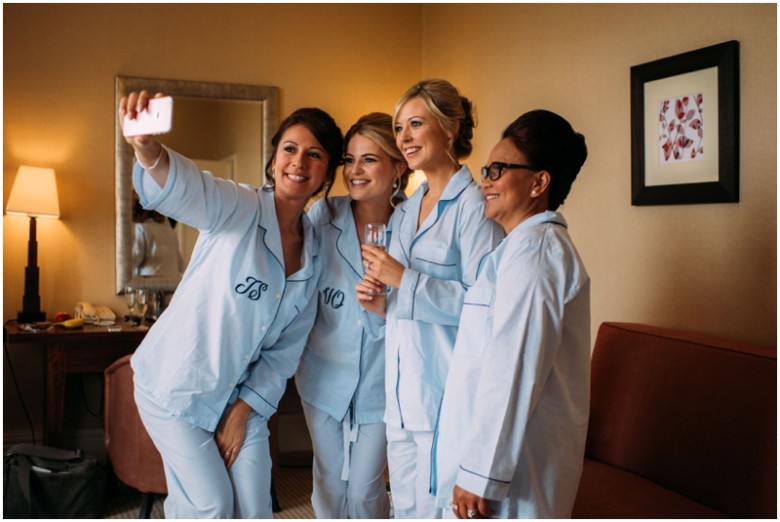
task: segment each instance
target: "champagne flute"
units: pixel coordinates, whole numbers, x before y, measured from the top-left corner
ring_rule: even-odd
[[[385,249],[386,247],[386,225],[383,223],[370,223],[365,225],[364,229],[363,244],[375,246]],[[371,295],[380,295],[383,291],[373,291],[368,294]]]
[[[128,311],[127,321],[130,323],[135,324],[137,319],[135,315],[136,301],[136,295],[135,290],[131,286],[127,286],[124,290]]]
[[[149,296],[150,292],[145,289],[136,289],[136,300],[137,306],[139,310],[140,316],[140,322],[143,322],[148,308],[149,300]]]
[[[383,223],[370,223],[365,225],[364,230],[364,244],[369,245],[378,246],[384,249],[386,240],[386,225]]]

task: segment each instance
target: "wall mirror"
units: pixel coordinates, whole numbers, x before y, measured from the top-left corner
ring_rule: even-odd
[[[271,155],[271,138],[278,124],[278,89],[274,87],[133,77],[117,76],[115,80],[115,109],[122,96],[134,91],[162,92],[174,98],[173,130],[160,138],[161,142],[195,161],[204,169],[239,182],[260,185],[264,184],[264,167]],[[131,147],[126,143],[117,120],[115,127],[116,195],[116,293],[121,294],[127,286],[173,291],[178,283],[178,278],[137,275],[132,260],[134,233],[133,209],[136,196],[132,184],[132,170],[135,159]],[[185,264],[189,259],[197,232],[181,224],[176,224],[179,245]]]

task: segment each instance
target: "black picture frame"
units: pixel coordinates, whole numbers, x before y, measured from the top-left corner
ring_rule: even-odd
[[[739,45],[736,40],[723,43],[635,66],[630,69],[631,89],[632,202],[633,206],[739,202]],[[693,106],[700,105],[700,132],[696,126],[687,126],[683,136],[685,143],[693,141],[687,139],[685,132],[696,129],[703,142],[698,159],[694,160],[696,145],[678,157],[675,153],[670,160],[663,154],[672,147],[668,143],[679,143],[679,133],[673,141],[662,130],[661,120],[665,122],[663,107],[668,107],[667,93],[658,98],[651,95],[666,92],[678,100],[688,102],[690,94],[697,95]],[[717,108],[717,117],[708,119],[704,117],[707,107]],[[679,122],[671,122],[669,126],[681,127]],[[708,102],[717,96],[717,103]],[[717,134],[717,140],[711,139],[712,134]]]

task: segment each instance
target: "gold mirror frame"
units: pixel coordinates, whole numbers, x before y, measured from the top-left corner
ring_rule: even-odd
[[[265,166],[272,153],[271,138],[278,124],[279,111],[278,104],[278,88],[274,87],[163,79],[117,76],[115,80],[115,110],[121,98],[131,92],[145,90],[151,93],[161,92],[167,95],[227,100],[258,101],[261,105],[261,120],[257,123],[261,126],[262,142],[260,152],[262,156],[260,165]],[[132,170],[134,163],[134,154],[122,134],[117,115],[115,129],[116,193],[116,294],[122,294],[126,286],[147,288],[172,292],[178,284],[179,278],[142,277],[133,275],[132,256],[132,248],[134,231],[132,218],[133,200]]]

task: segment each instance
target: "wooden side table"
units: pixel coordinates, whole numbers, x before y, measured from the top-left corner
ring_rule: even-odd
[[[37,345],[44,348],[46,356],[46,381],[47,385],[43,443],[55,447],[59,444],[62,433],[65,402],[66,373],[101,372],[121,356],[134,352],[149,329],[144,327],[140,328],[124,323],[117,323],[122,331],[112,332],[105,326],[86,325],[78,330],[58,329],[48,332],[31,333],[21,330],[15,325],[6,326],[7,342],[9,346],[22,345]]]

